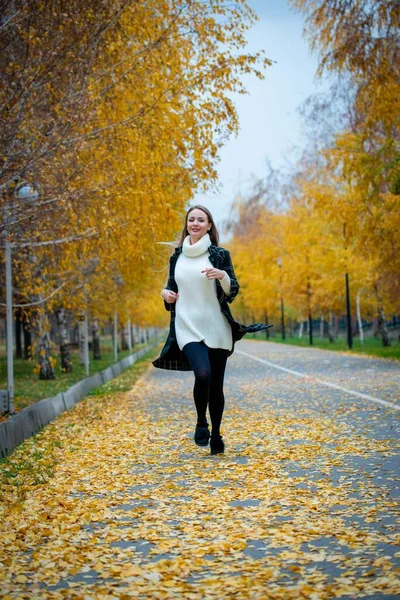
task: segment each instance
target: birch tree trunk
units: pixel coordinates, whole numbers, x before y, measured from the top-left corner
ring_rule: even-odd
[[[96,360],[101,360],[100,338],[99,331],[98,320],[93,318],[92,323],[91,331],[92,333],[92,341],[93,359]]]
[[[66,312],[64,308],[59,308],[55,310],[57,322],[59,329],[60,343],[59,345],[60,349],[61,369],[65,372],[72,372],[72,364],[69,350],[68,345],[69,340],[68,335],[68,331],[66,323]]]
[[[356,311],[358,324],[359,332],[359,338],[362,345],[364,341],[363,325],[362,322],[360,303],[360,299],[362,288],[359,288],[357,292],[356,301]]]
[[[320,339],[323,339],[324,335],[324,316],[325,315],[321,314],[320,319]]]
[[[300,325],[299,326],[299,332],[298,336],[300,340],[301,339],[303,335],[304,321],[301,321]]]
[[[127,322],[126,328],[127,332],[127,340],[128,348],[131,353],[132,349],[132,330],[130,318]]]
[[[89,364],[88,341],[88,331],[87,316],[86,312],[79,316],[78,326],[79,334],[79,358],[80,364],[85,366],[86,371],[86,375],[88,375],[89,369]]]
[[[329,311],[328,330],[328,338],[330,343],[334,343],[335,339],[334,332],[334,326],[333,315],[332,311]]]
[[[38,313],[37,327],[38,325],[38,348],[39,376],[39,380],[53,380],[55,376],[54,370],[51,358],[50,324],[46,314],[40,310]]]
[[[118,346],[118,315],[116,311],[114,311],[113,326],[113,341],[114,359],[116,363],[118,360],[118,354],[120,350]]]
[[[377,308],[378,316],[378,324],[382,339],[382,346],[386,347],[390,346],[390,341],[388,332],[387,327],[386,318],[383,307],[383,302],[381,294],[378,286],[375,286],[375,290],[378,304]]]

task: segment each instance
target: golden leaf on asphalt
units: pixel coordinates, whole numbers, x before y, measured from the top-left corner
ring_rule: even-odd
[[[357,416],[353,411],[351,424],[317,413],[308,407],[281,410],[278,392],[273,406],[265,404],[261,415],[258,407],[266,389],[274,393],[272,381],[265,379],[240,384],[249,395],[244,408],[239,402],[227,412],[225,424],[226,454],[218,460],[193,444],[190,426],[193,413],[187,380],[174,379],[173,387],[145,377],[129,392],[102,399],[88,398],[48,426],[37,438],[28,441],[9,458],[9,464],[17,465],[24,460],[24,452],[39,447],[57,463],[49,483],[33,484],[26,473],[18,486],[4,485],[0,528],[0,545],[3,561],[0,566],[4,598],[26,597],[34,589],[40,600],[132,598],[181,599],[222,598],[279,600],[324,600],[346,594],[351,597],[396,594],[398,577],[395,567],[397,535],[390,521],[382,528],[382,515],[394,515],[397,507],[381,484],[371,479],[365,487],[356,485],[361,473],[354,470],[353,461],[373,461],[375,456],[392,457],[393,443],[360,435],[353,425]],[[186,405],[179,405],[179,416],[171,409],[180,397],[188,398]],[[327,565],[341,573],[327,580]],[[70,444],[71,429],[74,433],[74,449]],[[314,445],[316,438],[327,442]]]

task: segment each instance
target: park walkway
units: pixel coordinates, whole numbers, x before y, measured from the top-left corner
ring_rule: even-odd
[[[344,598],[395,599],[399,588],[399,565],[396,488],[398,481],[398,443],[400,367],[393,362],[246,340],[239,342],[228,364],[226,384],[227,409],[223,424],[226,455],[211,457],[208,450],[196,447],[192,440],[194,417],[191,393],[193,374],[149,369],[131,391],[106,398],[88,398],[48,427],[34,446],[29,441],[25,451],[61,457],[46,484],[38,484],[23,502],[7,508],[1,519],[2,563],[2,598],[69,599],[224,599],[308,599]]]

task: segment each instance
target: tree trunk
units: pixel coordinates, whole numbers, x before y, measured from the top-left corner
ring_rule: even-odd
[[[309,332],[309,344],[312,345],[313,345],[313,326],[312,315],[310,311],[308,318],[309,328],[308,334]]]
[[[334,332],[334,320],[332,311],[329,311],[328,330],[328,338],[330,343],[334,343],[335,339]]]
[[[89,366],[88,331],[87,316],[86,312],[81,314],[78,318],[79,344],[79,359],[80,365],[84,365],[86,372],[86,377],[89,373]]]
[[[336,338],[338,337],[339,333],[339,318],[337,316],[333,316],[334,325],[335,337]]]
[[[85,347],[86,343],[85,332],[85,327],[83,314],[78,317],[79,318],[78,325],[78,338],[79,360],[79,364],[84,366],[85,362]]]
[[[378,304],[377,308],[378,316],[378,324],[382,339],[382,346],[386,347],[390,346],[390,340],[388,332],[387,327],[386,319],[383,307],[383,302],[381,294],[379,290],[378,286],[375,286],[375,290]]]
[[[358,325],[360,343],[363,344],[364,338],[363,326],[362,321],[360,303],[360,299],[362,288],[359,288],[357,292],[356,301],[356,309]]]
[[[32,338],[30,324],[28,320],[26,315],[25,314],[23,324],[24,346],[24,359],[27,360],[31,358],[32,350]]]
[[[97,319],[93,319],[92,322],[92,339],[93,359],[96,360],[101,360],[101,356],[100,339],[98,321]]]
[[[325,315],[321,314],[320,319],[320,339],[323,339],[324,335],[324,316]]]
[[[122,351],[129,349],[127,337],[127,333],[126,328],[124,325],[120,328],[120,332],[121,346]]]
[[[68,345],[69,339],[68,334],[68,330],[66,324],[66,312],[64,308],[59,308],[55,310],[57,322],[59,328],[60,344],[60,351],[61,367],[62,371],[70,373],[72,370],[72,364],[69,350]]]
[[[312,293],[311,286],[309,278],[307,278],[307,291],[308,313],[308,326],[309,344],[313,346],[313,324],[311,308],[311,303]]]
[[[118,354],[120,350],[118,343],[118,315],[116,311],[114,311],[113,321],[112,334],[113,345],[114,361],[118,363]]]
[[[301,339],[303,335],[304,321],[301,321],[300,325],[299,326],[299,331],[298,335],[299,339]]]
[[[16,311],[15,316],[15,328],[16,350],[16,358],[22,358],[22,344],[21,340],[22,328],[22,312],[20,308]]]
[[[264,320],[265,324],[268,324],[268,318],[267,311],[265,311],[264,314]],[[268,327],[265,331],[267,341],[268,340],[270,336],[270,332]]]
[[[39,310],[38,317],[38,360],[40,369],[39,372],[39,380],[53,380],[55,377],[51,352],[50,327],[49,321],[46,314]]]
[[[73,344],[78,345],[79,345],[79,327],[78,323],[74,326],[72,334],[72,340]]]
[[[127,342],[128,348],[131,353],[132,350],[132,331],[131,322],[129,318],[126,325],[126,332]]]
[[[380,336],[380,331],[379,326],[380,328],[379,319],[375,317],[373,319],[373,334],[374,338],[378,337],[379,334]]]
[[[130,327],[130,332],[131,336],[132,348],[131,347],[132,351],[134,347],[136,342],[135,337],[135,326],[131,324]]]

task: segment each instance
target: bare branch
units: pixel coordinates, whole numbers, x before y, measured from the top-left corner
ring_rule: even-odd
[[[45,303],[46,302],[59,292],[68,282],[64,282],[48,296],[45,298],[35,302],[24,304],[13,304],[13,308],[23,308],[33,306],[37,306]],[[8,306],[4,303],[0,303],[0,306]]]
[[[0,31],[8,26],[21,12],[20,10],[16,10],[18,11],[16,12],[12,15],[4,22],[0,25]]]
[[[64,238],[56,240],[51,240],[40,242],[15,243],[12,243],[11,246],[17,248],[34,247],[55,245],[80,240],[84,238],[92,237],[98,234],[98,232],[92,228],[82,233],[75,236],[71,236]]]

